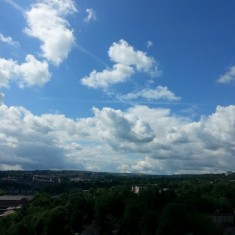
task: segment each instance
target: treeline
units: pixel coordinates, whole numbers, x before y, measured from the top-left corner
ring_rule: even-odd
[[[95,224],[101,235],[117,234],[120,235],[179,235],[191,234],[198,235],[216,235],[222,234],[221,230],[208,216],[208,214],[219,213],[232,213],[235,206],[235,185],[232,183],[216,183],[204,182],[196,184],[188,182],[184,182],[173,188],[165,188],[163,189],[158,186],[150,186],[138,194],[132,193],[129,186],[119,186],[108,188],[98,189],[88,192],[77,191],[54,196],[47,194],[37,194],[29,204],[16,213],[0,219],[0,234],[9,235],[55,235],[66,235],[79,234],[92,224]]]

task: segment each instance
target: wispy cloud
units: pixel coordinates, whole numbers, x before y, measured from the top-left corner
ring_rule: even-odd
[[[106,67],[108,67],[107,63],[101,59],[93,53],[82,46],[76,43],[76,48],[82,52],[95,60],[101,64]]]
[[[3,0],[12,6],[14,8],[22,13],[24,13],[24,9],[18,4],[12,0]]]
[[[149,48],[153,46],[153,42],[150,40],[149,39],[146,43],[147,48]]]
[[[1,32],[0,34],[0,41],[7,44],[17,47],[20,45],[19,42],[14,41],[11,37],[4,36]]]
[[[4,93],[0,92],[0,105],[2,105],[4,100]]]
[[[86,9],[87,16],[84,18],[85,23],[86,22],[90,22],[92,20],[96,20],[96,16],[94,10],[90,8],[88,9]]]
[[[235,80],[235,64],[233,67],[232,65],[229,69],[224,75],[220,76],[220,78],[216,81],[219,83],[227,84],[230,83]]]
[[[164,86],[157,86],[155,89],[147,88],[142,89],[138,91],[131,92],[127,94],[118,96],[119,99],[124,100],[132,100],[136,99],[141,98],[149,100],[157,100],[174,101],[178,101],[182,98],[176,96],[173,92],[168,89],[168,87]]]

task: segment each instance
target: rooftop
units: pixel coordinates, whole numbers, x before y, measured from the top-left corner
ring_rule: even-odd
[[[3,200],[21,200],[25,198],[25,199],[30,200],[32,199],[32,196],[17,195],[2,195],[4,196],[0,196],[0,201]]]

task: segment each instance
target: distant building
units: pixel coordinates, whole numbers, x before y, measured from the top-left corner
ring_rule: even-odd
[[[3,195],[5,196],[0,196],[0,208],[16,207],[25,205],[26,204],[32,199],[32,196],[28,196],[18,195],[17,196],[13,195]]]
[[[208,216],[213,220],[213,221],[215,224],[220,225],[233,225],[234,223],[234,214],[230,213],[226,213],[228,214],[212,214]]]
[[[132,186],[131,191],[138,194],[140,192],[146,189],[146,187],[134,186]]]
[[[60,183],[60,181],[61,181],[59,177],[51,175],[34,175],[33,177],[33,181],[44,183],[58,183],[56,182]]]
[[[231,171],[227,171],[225,174],[225,176],[228,176],[233,174],[233,172]]]
[[[160,194],[169,190],[169,188],[163,188],[159,189],[159,192]]]

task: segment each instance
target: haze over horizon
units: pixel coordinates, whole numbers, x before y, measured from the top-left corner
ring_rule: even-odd
[[[235,2],[231,0],[223,1],[181,0],[177,1],[167,0],[134,1],[128,0],[110,1],[80,0],[2,0],[0,4],[1,17],[0,26],[0,170],[33,170],[42,169],[61,170],[65,169],[110,172],[122,172],[155,174],[214,173],[229,171],[234,171],[235,167],[235,42]]]

